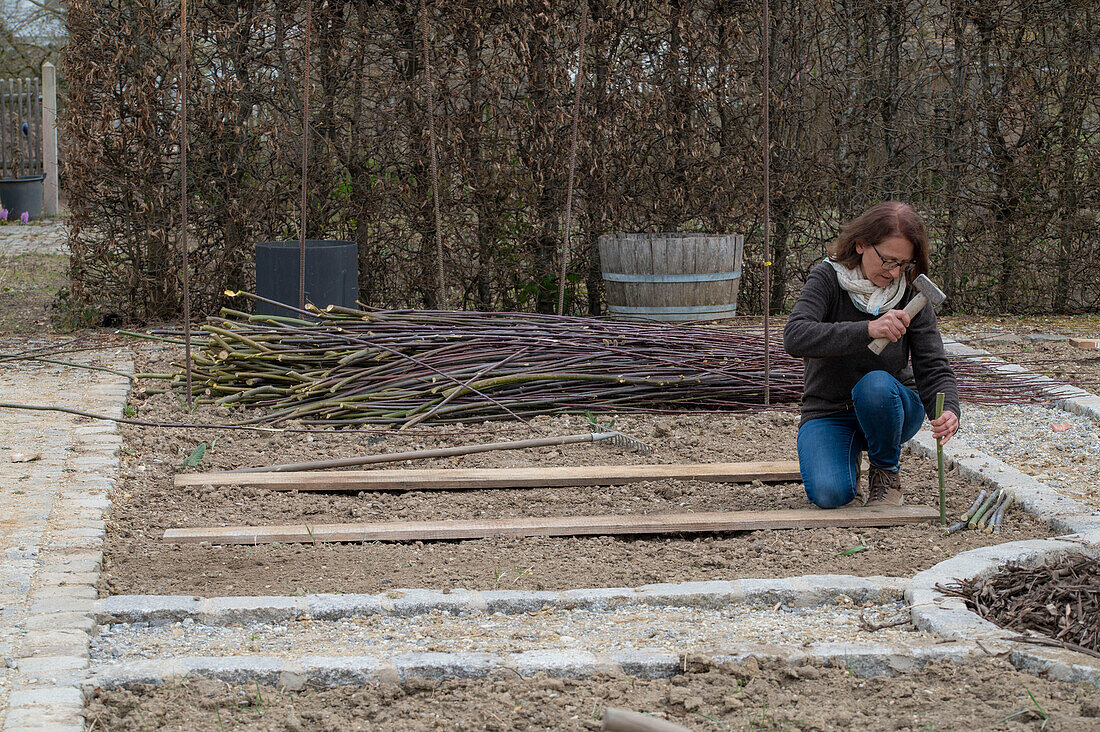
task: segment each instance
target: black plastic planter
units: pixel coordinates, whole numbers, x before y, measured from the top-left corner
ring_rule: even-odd
[[[30,177],[0,179],[0,207],[7,209],[9,220],[17,219],[26,211],[31,219],[40,218],[42,210],[44,174]]]
[[[358,265],[357,246],[355,242],[328,240],[306,240],[305,245],[305,299],[322,309],[328,305],[355,307],[358,289]],[[299,241],[271,241],[258,244],[256,248],[256,291],[259,296],[297,308],[299,303],[300,255]],[[260,314],[301,317],[298,313],[285,308],[257,301],[256,312]]]

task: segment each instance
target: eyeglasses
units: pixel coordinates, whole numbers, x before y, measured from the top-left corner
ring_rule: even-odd
[[[882,268],[886,271],[894,271],[900,267],[903,273],[908,273],[914,270],[917,263],[914,261],[899,261],[892,259],[888,259],[882,256],[875,245],[872,244],[871,247],[879,257],[882,263]]]

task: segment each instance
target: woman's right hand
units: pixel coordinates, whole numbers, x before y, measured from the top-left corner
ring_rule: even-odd
[[[896,342],[906,331],[910,323],[910,316],[903,310],[895,309],[868,323],[868,333],[872,339],[885,338],[892,342]]]

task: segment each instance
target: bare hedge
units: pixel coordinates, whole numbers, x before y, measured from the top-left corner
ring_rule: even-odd
[[[934,270],[955,311],[1071,312],[1095,309],[1100,295],[1100,22],[1093,2],[877,0],[818,3],[773,0],[771,46],[773,307],[788,308],[802,279],[846,219],[885,197],[911,201],[926,216],[935,239]],[[763,300],[761,5],[730,0],[590,0],[567,305],[572,313],[599,313],[603,304],[595,239],[607,232],[696,231],[747,235],[741,312],[760,312]],[[551,311],[556,304],[580,11],[576,0],[451,0],[429,4],[448,298],[457,307]],[[178,2],[150,0],[72,0],[69,11],[68,100],[65,112],[75,294],[83,301],[135,318],[172,318],[180,308],[178,132]],[[360,248],[360,298],[370,306],[435,306],[434,236],[417,0],[327,0],[313,5],[308,238],[353,239]],[[298,238],[304,5],[292,2],[191,0],[189,140],[193,297],[200,311],[218,307],[223,289],[251,286],[253,245],[263,240]]]

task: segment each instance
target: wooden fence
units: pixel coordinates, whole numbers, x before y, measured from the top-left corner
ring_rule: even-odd
[[[44,175],[42,133],[42,96],[40,79],[35,78],[0,79],[0,179],[16,179]]]

